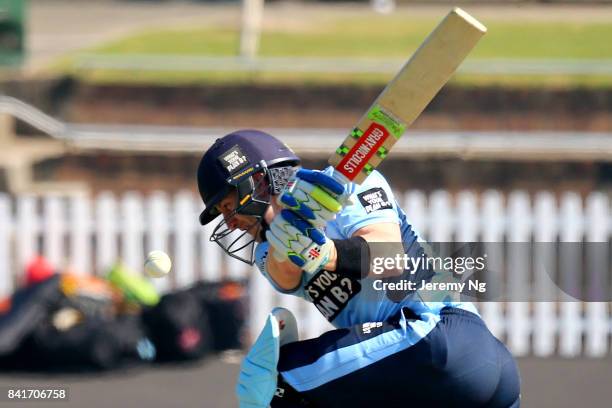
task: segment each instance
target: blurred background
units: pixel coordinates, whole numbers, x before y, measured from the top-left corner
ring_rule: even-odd
[[[207,239],[211,231],[200,227],[196,219],[202,206],[195,187],[195,169],[203,151],[218,137],[238,128],[259,128],[280,137],[305,159],[304,166],[322,168],[327,158],[397,70],[453,5],[458,5],[483,22],[490,31],[381,167],[422,237],[431,241],[544,242],[602,243],[596,255],[583,248],[571,254],[552,253],[559,274],[584,267],[586,287],[605,295],[587,303],[567,296],[552,302],[483,303],[479,307],[490,328],[520,360],[525,407],[607,407],[612,399],[611,331],[612,255],[612,0],[413,1],[409,0],[334,1],[108,0],[0,0],[0,300],[0,384],[0,388],[62,386],[69,388],[69,406],[105,407],[121,405],[235,407],[233,390],[241,354],[272,307],[280,304],[296,312],[303,337],[313,337],[330,328],[314,309],[291,298],[275,294],[251,267],[229,260]],[[175,263],[170,277],[150,281],[142,275],[145,254],[155,248],[167,251]],[[533,259],[514,259],[507,253],[504,285],[512,285],[513,279],[533,279]]]

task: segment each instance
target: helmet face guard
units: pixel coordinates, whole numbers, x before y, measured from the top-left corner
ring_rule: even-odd
[[[263,239],[262,234],[268,228],[264,216],[267,209],[270,204],[272,195],[280,193],[293,173],[294,167],[281,167],[269,169],[263,161],[250,170],[247,176],[236,180],[227,180],[236,192],[236,199],[235,210],[228,216],[223,218],[215,227],[209,240],[217,243],[229,256],[252,265],[255,261],[254,256],[255,244]],[[236,214],[252,217],[254,221],[244,230],[237,230],[230,227],[229,223]]]
[[[230,133],[216,140],[212,146],[205,152],[198,166],[197,173],[198,190],[205,206],[199,217],[200,224],[205,226],[221,215],[219,205],[230,193],[237,196],[233,215],[224,210],[224,219],[215,228],[210,240],[218,243],[228,255],[250,264],[254,262],[253,255],[256,242],[265,239],[262,233],[267,227],[264,217],[272,196],[281,192],[300,160],[288,146],[274,137],[264,132],[252,129],[244,129]],[[239,215],[252,217],[253,223],[250,227],[241,219],[241,231],[235,228],[236,220],[231,223],[231,218]]]

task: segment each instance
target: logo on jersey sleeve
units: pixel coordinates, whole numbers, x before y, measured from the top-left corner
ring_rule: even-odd
[[[364,192],[357,194],[359,200],[361,204],[365,210],[368,214],[375,211],[387,209],[392,209],[393,206],[386,193],[383,189],[379,187],[375,187]]]
[[[329,322],[333,321],[338,314],[347,306],[349,302],[361,289],[361,284],[355,279],[340,275],[333,272],[322,270],[313,276],[311,280],[305,285],[305,290],[316,307]]]

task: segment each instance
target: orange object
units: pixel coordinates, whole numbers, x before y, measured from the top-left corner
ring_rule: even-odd
[[[10,309],[12,304],[12,300],[11,297],[7,297],[1,300],[0,301],[0,314],[4,314],[8,312]]]
[[[244,295],[244,290],[243,286],[236,282],[228,282],[223,285],[219,290],[218,294],[220,299],[227,301],[236,300],[240,298]]]
[[[114,302],[120,302],[122,297],[121,292],[115,288],[107,281],[98,277],[89,275],[80,275],[72,273],[65,273],[61,275],[60,288],[66,296],[85,296],[98,299],[108,299]]]

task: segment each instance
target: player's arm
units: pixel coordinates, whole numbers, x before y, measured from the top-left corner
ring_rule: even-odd
[[[331,240],[325,234],[324,226],[342,207],[341,202],[346,202],[347,198],[336,194],[345,192],[344,186],[335,186],[336,181],[328,175],[308,170],[300,170],[280,197],[279,201],[284,208],[277,213],[266,234],[273,256],[268,256],[266,272],[274,282],[284,290],[291,290],[301,284],[302,272],[313,273],[321,269],[332,271],[360,278],[369,272],[363,268],[369,263],[368,256],[372,255],[368,243],[389,243],[375,246],[376,256],[385,256],[404,253],[398,224],[388,217],[384,218],[379,214],[369,215],[380,219],[371,221],[351,234],[349,239]],[[362,224],[369,214],[357,203],[358,208],[364,213],[360,215]],[[387,200],[386,195],[381,191],[382,196]],[[385,254],[377,254],[382,249]]]
[[[402,241],[400,229],[398,224],[393,222],[385,222],[381,223],[378,223],[365,226],[356,231],[352,236],[359,236],[370,242],[400,242]]]
[[[333,241],[336,247],[334,265],[328,265],[328,270],[333,271],[341,275],[350,276],[359,280],[372,273],[368,266],[371,266],[371,260],[377,258],[395,258],[404,254],[404,249],[401,236],[401,232],[398,224],[394,222],[377,222],[364,226],[353,233],[349,239]],[[382,274],[378,274],[377,277],[389,277],[401,274],[402,269],[386,269]]]
[[[392,245],[399,242],[401,248],[401,234],[398,224],[393,222],[382,222],[365,226],[353,233],[351,238],[359,237],[366,241],[366,243],[379,243],[386,242]],[[338,265],[337,263],[339,254],[335,245],[336,241],[335,240],[333,253],[324,269],[330,271],[336,271]],[[340,255],[350,256],[350,254],[343,254],[341,251]]]
[[[268,256],[266,265],[266,269],[272,280],[283,290],[290,291],[298,287],[301,282],[303,270],[292,262],[285,258],[272,256]],[[359,237],[366,241],[366,243],[379,243],[384,242],[389,243],[386,249],[394,249],[388,247],[395,245],[395,251],[398,253],[403,253],[403,248],[401,244],[401,233],[397,223],[387,222],[382,222],[365,226],[356,231],[351,238]],[[337,271],[338,261],[338,253],[334,241],[331,241],[331,245],[329,258],[323,269],[330,271]],[[351,259],[355,254],[348,253],[344,254],[341,251],[340,256],[344,256]],[[274,247],[270,247],[269,250],[273,256]],[[338,271],[353,274],[357,272]],[[359,256],[363,255],[360,250]],[[346,261],[342,263],[346,266]]]
[[[361,278],[361,258],[366,252],[372,256],[370,249],[363,251],[358,241],[348,239],[344,244],[331,240],[331,246],[328,261],[322,269]],[[403,254],[403,247],[401,243],[401,233],[397,223],[385,222],[368,225],[361,228],[354,233],[351,238],[361,237],[363,244],[388,242],[385,246],[385,254],[375,254],[375,256],[394,256],[389,253]],[[270,256],[267,261],[267,271],[273,281],[283,290],[292,291],[301,284],[303,270],[287,259],[279,260],[280,257]],[[354,247],[346,252],[342,252],[346,245]],[[338,271],[338,257],[344,258]],[[336,243],[341,247],[339,255]],[[271,247],[269,251],[273,252],[275,248]],[[395,274],[394,270],[387,273]]]
[[[270,277],[279,288],[287,291],[291,291],[300,286],[303,270],[286,258],[282,258],[274,255],[275,248],[271,246],[269,248],[270,253],[267,258],[265,267],[266,271]]]

